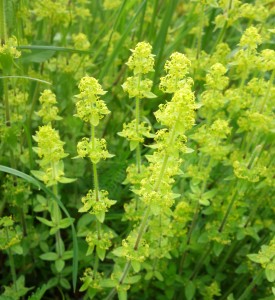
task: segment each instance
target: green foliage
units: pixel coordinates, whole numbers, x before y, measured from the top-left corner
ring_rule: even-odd
[[[131,299],[234,300],[273,299],[275,275],[274,222],[275,216],[274,187],[275,95],[274,0],[236,1],[160,1],[112,0],[96,1],[38,0],[32,1],[0,0],[0,172],[0,270],[0,300],[21,299]]]

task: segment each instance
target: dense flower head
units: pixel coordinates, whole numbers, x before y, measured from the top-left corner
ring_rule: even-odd
[[[3,45],[0,45],[0,55],[7,55],[13,58],[19,58],[21,56],[21,52],[16,49],[17,45],[18,45],[16,37],[13,36],[13,37],[8,38]]]
[[[33,11],[36,16],[37,20],[50,19],[50,20],[53,25],[61,24],[66,27],[69,23],[70,19],[70,14],[68,10],[67,0],[61,0],[57,1],[53,0],[38,0],[34,2],[34,9]]]
[[[107,250],[111,247],[112,243],[111,240],[114,236],[112,232],[110,231],[103,231],[105,232],[101,232],[100,239],[98,236],[98,232],[89,232],[86,237],[86,241],[88,244],[88,249],[86,255],[89,255],[93,253],[95,246],[96,248],[96,252],[100,259],[103,260],[105,257],[106,250]]]
[[[102,95],[106,93],[96,79],[92,77],[86,76],[81,79],[79,84],[80,94],[75,96],[78,100],[76,104],[77,112],[76,116],[77,116],[85,122],[88,122],[95,126],[99,125],[99,120],[103,118],[106,115],[110,113],[104,101],[99,99],[98,95]]]
[[[213,89],[222,90],[227,86],[229,82],[229,78],[223,75],[225,74],[227,70],[226,69],[222,64],[218,63],[216,63],[211,67],[209,72],[206,76],[206,83],[208,87]]]
[[[212,135],[216,137],[221,139],[225,138],[230,134],[231,130],[231,128],[230,128],[227,120],[225,120],[217,119],[211,126],[210,128],[211,132]]]
[[[239,45],[243,47],[247,46],[248,48],[252,49],[256,49],[258,45],[262,43],[262,39],[256,27],[250,26],[250,27],[246,29],[241,38]]]
[[[191,128],[195,123],[195,109],[198,107],[195,103],[195,97],[193,92],[189,89],[181,89],[175,93],[171,101],[160,105],[158,110],[155,114],[157,121],[166,126],[171,128],[175,125],[183,131],[183,132]]]
[[[101,159],[104,159],[109,158],[113,156],[107,151],[106,144],[106,140],[104,139],[95,139],[94,142],[89,140],[88,138],[82,138],[82,139],[77,145],[77,150],[79,157],[83,158],[85,157],[89,157],[93,163],[97,164]]]
[[[171,76],[175,76],[176,78],[181,79],[187,74],[188,74],[190,66],[191,66],[191,61],[183,54],[178,52],[174,52],[170,57],[170,60],[167,60],[164,67],[165,71],[171,75]]]
[[[261,51],[260,56],[260,67],[263,71],[267,71],[274,70],[275,68],[275,51],[270,49],[265,49]]]
[[[153,137],[153,136],[150,132],[151,127],[150,127],[148,123],[142,122],[138,124],[138,130],[137,132],[136,123],[136,119],[134,119],[134,120],[127,124],[124,123],[122,132],[119,132],[118,134],[123,137],[129,140],[130,141],[138,142],[139,143],[143,143],[144,141],[144,137]]]
[[[60,120],[61,118],[62,117],[58,116],[58,108],[54,105],[57,103],[55,94],[51,91],[47,89],[41,93],[39,100],[39,101],[41,104],[42,105],[40,110],[37,113],[37,115],[41,117],[43,119],[43,123],[46,124],[50,123],[52,121],[56,120]]]
[[[136,76],[132,77],[128,77],[125,82],[122,86],[124,91],[128,93],[130,98],[151,98],[153,97],[150,97],[151,93],[152,84],[153,84],[152,80],[148,79],[141,80],[137,77]]]
[[[97,194],[95,190],[89,190],[86,196],[82,197],[81,202],[83,203],[83,207],[79,208],[79,212],[88,212],[93,215],[95,215],[100,222],[104,221],[105,212],[106,213],[110,207],[116,203],[116,201],[108,199],[108,192],[104,190],[99,191],[98,196],[98,200],[97,198]]]
[[[181,53],[176,52],[171,55],[169,60],[167,60],[164,67],[167,74],[166,76],[160,78],[160,88],[163,92],[168,93],[173,93],[177,91],[179,89],[183,89],[184,87],[193,85],[193,80],[190,78],[185,78],[186,74],[188,74],[191,63],[189,59],[183,54]]]
[[[42,165],[44,165],[50,163],[55,163],[59,161],[63,158],[67,156],[67,155],[64,151],[63,147],[64,143],[60,139],[59,133],[48,124],[48,125],[41,126],[37,132],[36,130],[36,134],[37,135],[33,136],[34,140],[38,143],[38,146],[35,150],[40,158],[42,159],[43,163],[41,161]]]
[[[128,67],[133,71],[135,75],[138,74],[145,74],[154,71],[154,55],[150,52],[152,51],[152,47],[149,43],[145,42],[141,42],[136,45],[135,50],[131,50],[132,54],[129,59],[127,63]]]
[[[93,77],[87,76],[86,76],[81,79],[79,84],[78,87],[81,92],[88,92],[95,95],[104,95],[106,92],[101,88],[103,87],[99,84],[98,80]]]
[[[132,261],[143,262],[149,255],[149,245],[143,238],[141,241],[139,245],[138,249],[135,249],[135,245],[137,236],[135,232],[132,232],[126,239],[122,240],[122,250],[123,256],[124,258],[125,256],[128,261]]]
[[[80,34],[74,34],[72,35],[72,39],[74,43],[74,47],[77,49],[82,50],[86,50],[90,48],[90,43],[86,35],[82,33],[78,33]]]

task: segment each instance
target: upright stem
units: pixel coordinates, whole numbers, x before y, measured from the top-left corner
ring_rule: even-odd
[[[6,29],[6,19],[5,8],[5,4],[6,0],[0,0],[0,32],[1,44],[5,42],[7,36]]]
[[[62,240],[59,228],[55,234],[56,242],[56,251],[59,257],[61,257],[62,256],[61,241]],[[57,203],[55,201],[53,205],[54,205],[55,216],[57,223],[58,225],[60,221],[60,211]],[[58,192],[57,185],[56,183],[53,187],[53,192],[56,197],[58,197]]]
[[[135,109],[135,114],[136,124],[135,128],[137,136],[139,136],[139,132],[140,114],[140,98],[138,97],[136,98]],[[139,142],[136,148],[136,159],[137,173],[139,174],[141,171],[141,155],[140,144]],[[140,90],[141,75],[139,75],[138,78],[138,90]]]
[[[150,206],[147,206],[144,215],[140,224],[137,236],[137,238],[134,245],[134,250],[138,250],[139,245],[142,238],[146,230],[149,221],[151,217],[150,210]],[[159,189],[167,166],[169,155],[166,153],[164,157],[158,179],[155,184],[153,189],[155,190],[153,191],[158,191]],[[131,266],[131,262],[127,261],[125,265],[124,269],[119,281],[119,284],[123,284],[124,280],[127,276]],[[174,141],[176,134],[176,129],[175,131],[177,121],[176,121],[174,126],[172,127],[168,143],[170,145],[174,143]],[[117,293],[116,288],[114,288],[105,299],[105,300],[109,300],[113,298],[113,296]]]
[[[10,248],[7,249],[9,260],[11,271],[13,282],[16,292],[17,290],[17,284],[16,282],[17,280],[15,267],[14,260],[12,252]],[[9,239],[8,229],[6,228],[5,227],[7,239]]]
[[[254,287],[262,277],[264,272],[264,269],[261,269],[256,275],[253,280],[247,287],[245,290],[238,299],[239,300],[243,300],[248,299],[246,298],[250,295],[249,294]]]
[[[201,4],[200,21],[199,29],[198,33],[197,48],[196,59],[199,59],[201,48],[202,43],[202,39],[204,23],[204,9],[205,5],[203,4]]]
[[[92,164],[93,168],[94,189],[96,197],[96,201],[100,201],[99,184],[97,168],[97,164],[93,162]],[[95,126],[91,124],[91,134],[92,148],[95,149]],[[97,218],[96,221],[96,227],[98,240],[102,239],[101,238],[101,225]],[[98,268],[99,258],[97,254],[95,254],[94,269],[94,276],[96,276],[96,273]]]
[[[226,223],[228,217],[230,213],[234,203],[236,199],[237,193],[236,188],[235,191],[230,202],[224,217],[218,230],[220,231],[218,232],[222,232],[224,229],[224,227]]]
[[[6,126],[11,126],[10,113],[10,109],[8,93],[8,85],[7,80],[3,80],[4,99],[5,109]]]
[[[275,68],[272,72],[269,82],[264,98],[262,102],[261,108],[260,109],[260,113],[262,113],[267,100],[268,100],[270,91],[272,86],[275,75]]]

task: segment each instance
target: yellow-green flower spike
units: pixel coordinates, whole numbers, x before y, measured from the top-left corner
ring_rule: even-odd
[[[150,52],[152,51],[152,47],[149,43],[145,42],[141,42],[136,45],[135,50],[131,50],[132,54],[129,59],[127,63],[128,67],[133,71],[135,75],[138,74],[146,74],[152,71],[154,71],[154,55]]]

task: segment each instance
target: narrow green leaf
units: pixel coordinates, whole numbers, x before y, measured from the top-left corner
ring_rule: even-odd
[[[58,273],[61,273],[64,268],[65,264],[65,261],[59,258],[60,259],[55,260],[55,266]]]
[[[54,261],[58,259],[58,254],[54,252],[47,252],[49,253],[45,253],[39,256],[42,260],[50,261]]]
[[[50,227],[53,227],[54,226],[53,222],[41,217],[36,217],[40,222]]]
[[[141,267],[141,263],[137,261],[131,261],[131,265],[133,269],[136,273],[140,271]]]
[[[116,281],[112,279],[104,279],[100,281],[100,285],[101,287],[110,288],[114,287],[118,284],[117,281]]]
[[[188,282],[185,287],[185,295],[187,300],[192,300],[195,294],[195,290],[196,288],[193,282],[192,281],[188,281]]]

